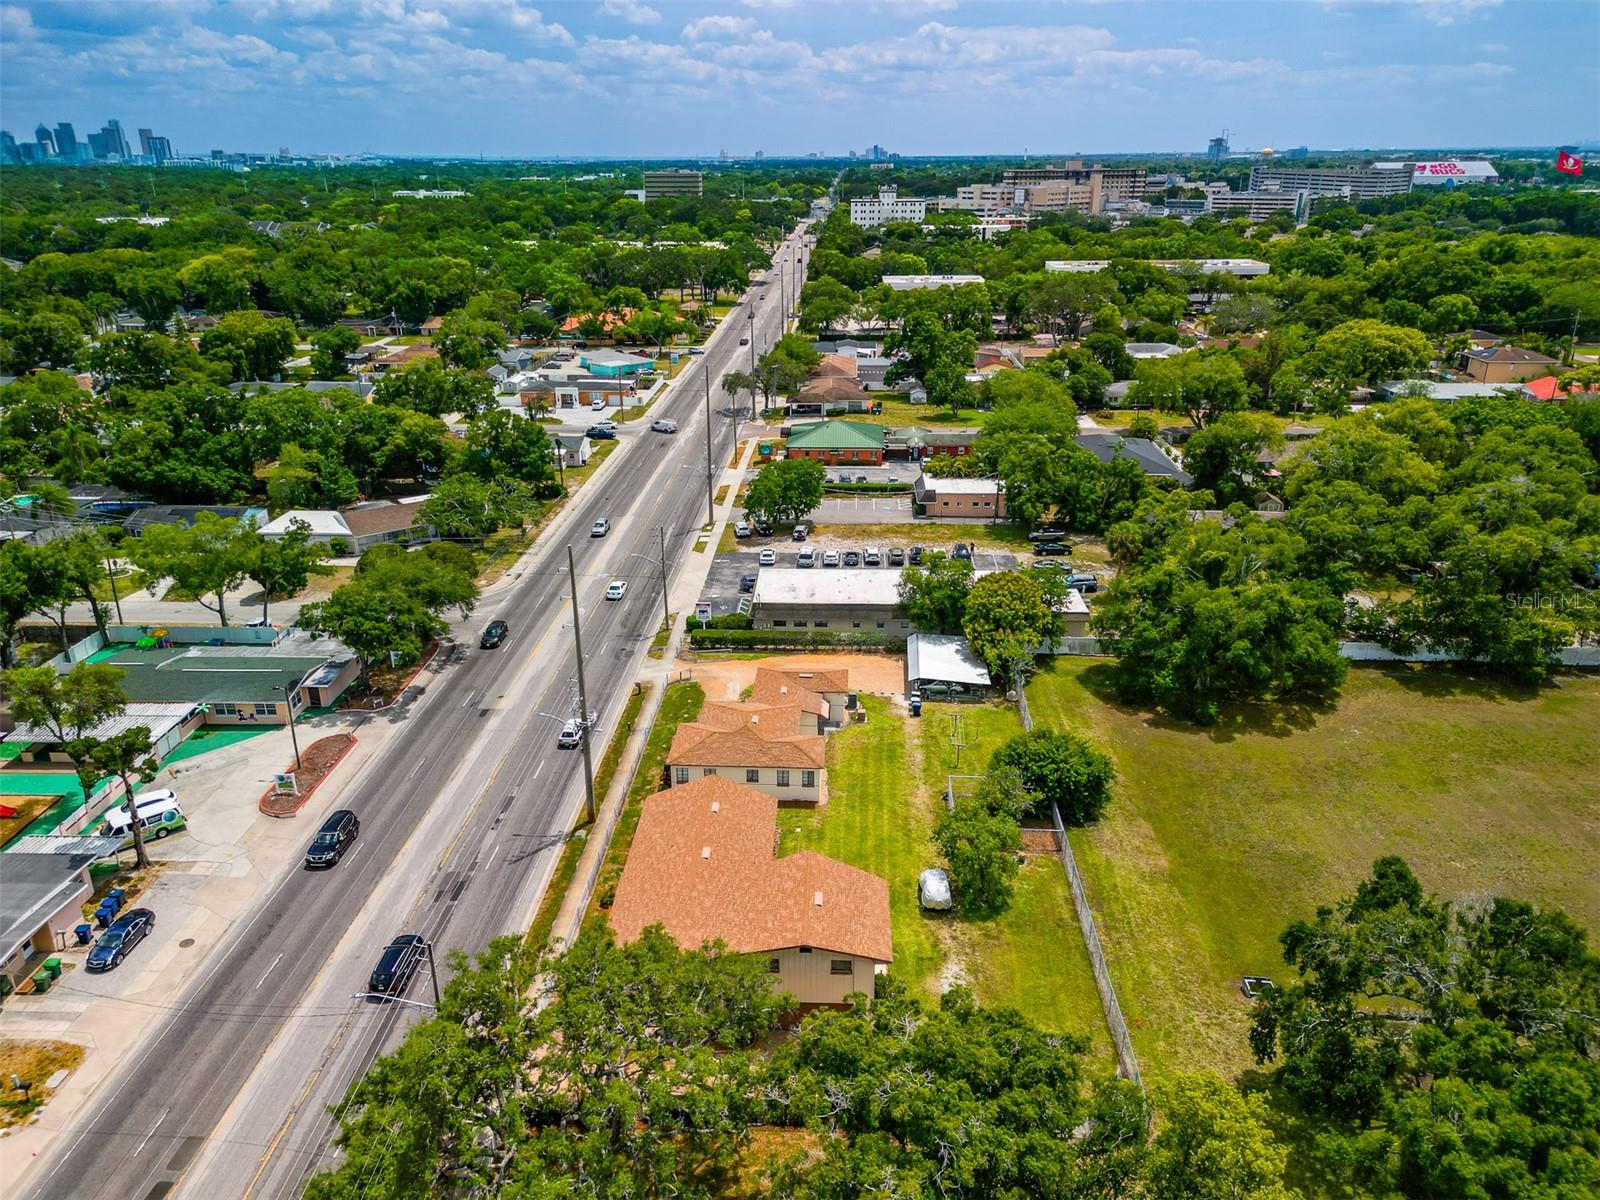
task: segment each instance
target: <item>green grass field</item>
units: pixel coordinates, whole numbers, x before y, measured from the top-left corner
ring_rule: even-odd
[[[878,697],[864,696],[869,721],[842,729],[829,738],[829,805],[816,811],[780,810],[781,854],[810,848],[881,875],[889,882],[895,958],[891,971],[934,995],[955,983],[968,983],[984,1003],[1016,1007],[1044,1028],[1090,1036],[1099,1057],[1109,1063],[1110,1047],[1063,872],[1053,857],[1034,857],[1020,874],[1011,906],[999,918],[975,923],[950,914],[926,915],[917,907],[916,875],[941,860],[930,839],[950,773],[980,773],[992,749],[1021,729],[1015,710],[1001,706],[930,704],[921,719],[909,720]],[[955,714],[961,717],[959,770],[951,730]]]
[[[1403,855],[1429,889],[1450,898],[1485,890],[1561,907],[1593,930],[1600,921],[1600,810],[1594,785],[1600,756],[1600,679],[1568,676],[1546,690],[1522,690],[1454,671],[1354,668],[1334,709],[1302,718],[1275,709],[1234,711],[1208,731],[1117,706],[1105,691],[1106,665],[1065,659],[1029,685],[1035,722],[1088,734],[1113,756],[1119,769],[1113,804],[1097,827],[1073,834],[1121,1001],[1145,1072],[1210,1067],[1232,1077],[1253,1065],[1245,1038],[1249,1010],[1237,987],[1244,972],[1286,977],[1277,940],[1285,925],[1348,892],[1381,854]]]

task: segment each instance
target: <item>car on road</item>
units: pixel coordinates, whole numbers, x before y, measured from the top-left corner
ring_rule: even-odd
[[[578,746],[581,741],[581,723],[575,719],[569,719],[564,724],[558,735],[557,742],[558,748],[572,748]]]
[[[839,567],[841,559],[840,553],[836,550],[825,550],[822,556],[822,563],[823,567]]]
[[[497,619],[490,622],[484,629],[480,638],[480,649],[491,649],[500,647],[509,635],[509,625],[503,620]]]
[[[793,541],[800,542],[806,541],[810,530],[809,524],[802,522],[795,525],[791,536]]]
[[[1053,528],[1040,528],[1032,531],[1027,535],[1030,542],[1043,542],[1056,541],[1064,539],[1067,531],[1063,529]]]
[[[329,815],[315,836],[304,857],[304,865],[308,868],[332,866],[337,864],[346,850],[355,840],[359,832],[359,821],[351,810],[339,810]]]
[[[843,565],[846,567],[856,567],[860,565],[861,559],[859,552],[852,550],[846,550],[843,556]]]
[[[800,568],[810,568],[815,565],[816,557],[816,553],[814,549],[808,546],[797,552],[796,559],[796,566]]]
[[[622,599],[626,593],[628,585],[627,580],[613,580],[605,591],[605,599],[609,601],[617,601]]]
[[[746,572],[741,574],[739,580],[739,592],[744,593],[753,592],[757,581],[757,577],[755,573]]]
[[[588,430],[587,435],[590,440],[615,440],[617,436],[616,429],[609,425],[596,424]]]
[[[87,956],[85,967],[87,971],[103,971],[113,969],[123,961],[129,952],[154,929],[154,913],[148,908],[136,908],[114,921],[100,936]]]
[[[738,344],[741,346],[749,345],[749,337],[741,337]]]
[[[923,559],[924,549],[920,546],[912,546],[908,552],[908,560],[911,565],[920,565]]]
[[[369,978],[368,992],[385,995],[398,995],[404,992],[426,953],[426,942],[419,934],[408,934],[395,937],[382,953]]]
[[[1071,574],[1065,581],[1068,589],[1084,593],[1096,593],[1099,589],[1098,580],[1093,574]]]
[[[703,347],[695,346],[688,348],[687,353],[692,356],[703,356],[706,352]]]
[[[602,518],[595,521],[592,526],[590,535],[592,539],[607,536],[611,528],[611,524],[607,518]]]
[[[1037,542],[1033,548],[1033,553],[1038,556],[1064,556],[1071,552],[1071,545],[1061,541]]]
[[[952,557],[958,560],[972,562],[973,555],[972,544],[958,543],[953,548],[952,553]]]
[[[762,550],[759,555],[758,559],[759,565],[766,566],[771,566],[776,565],[777,557],[775,550],[769,547]]]
[[[744,521],[735,522],[734,533],[736,538],[746,538],[751,536],[752,530],[750,524]]]
[[[906,555],[904,549],[900,547],[891,547],[888,551],[888,560],[891,565],[898,566],[904,564]]]
[[[650,427],[652,431],[668,434],[675,434],[678,430],[678,426],[676,422],[669,419],[661,418],[657,418],[651,422]]]

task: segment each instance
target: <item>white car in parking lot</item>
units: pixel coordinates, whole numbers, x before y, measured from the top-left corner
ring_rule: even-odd
[[[626,580],[613,580],[609,585],[605,593],[605,599],[609,601],[621,600],[625,595],[628,585]]]
[[[777,558],[775,550],[767,548],[760,552],[758,561],[761,566],[771,566],[776,564]]]
[[[825,567],[838,567],[840,564],[840,555],[838,551],[832,549],[824,551],[822,558],[822,565]]]

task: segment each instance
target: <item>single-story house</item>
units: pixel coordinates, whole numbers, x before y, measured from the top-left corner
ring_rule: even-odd
[[[1184,352],[1182,347],[1169,343],[1154,343],[1128,342],[1125,348],[1130,357],[1136,360],[1157,359],[1163,359],[1173,357]]]
[[[1377,397],[1386,400],[1398,399],[1415,393],[1433,401],[1445,402],[1482,397],[1493,397],[1517,389],[1515,384],[1492,384],[1481,382],[1443,382],[1415,379],[1398,379],[1379,382],[1376,386]]]
[[[869,413],[873,404],[871,397],[853,376],[814,376],[806,381],[788,404],[788,411],[792,416],[809,415],[823,416],[834,413]]]
[[[952,635],[917,633],[907,639],[906,664],[907,692],[919,691],[931,684],[958,685],[965,690],[964,694],[975,697],[986,697],[994,686],[988,669],[972,652],[966,638]]]
[[[580,467],[589,463],[593,445],[586,435],[561,433],[554,436],[554,453],[563,467]]]
[[[360,674],[360,661],[355,655],[285,654],[266,647],[158,647],[146,649],[119,645],[103,662],[122,671],[122,687],[130,701],[169,704],[186,703],[203,708],[206,725],[286,724],[291,712],[297,716],[305,707],[329,707],[337,701]]]
[[[326,393],[336,391],[346,391],[363,400],[370,398],[375,390],[375,384],[363,381],[311,380],[301,382],[255,381],[236,382],[228,385],[228,390],[238,393],[253,394],[300,389],[313,393]]]
[[[648,927],[659,924],[684,948],[720,941],[731,951],[765,957],[774,991],[790,995],[801,1009],[824,1006],[842,1007],[853,993],[872,997],[875,979],[893,961],[888,885],[882,878],[811,851],[776,857],[778,805],[772,796],[719,777],[707,777],[649,796],[641,804],[639,822],[607,916],[620,942],[636,941]]]
[[[1470,379],[1484,383],[1515,383],[1546,375],[1559,366],[1558,360],[1545,354],[1511,345],[1503,344],[1489,347],[1467,349],[1461,356],[1463,368]]]
[[[441,332],[443,324],[443,317],[439,315],[434,315],[422,322],[419,327],[419,333],[430,337]]]
[[[799,722],[785,720],[786,714],[771,710],[750,716],[745,723],[730,729],[697,721],[678,726],[666,758],[671,786],[680,786],[700,777],[717,776],[767,793],[783,804],[815,805],[825,801],[826,750],[824,736],[799,732]]]
[[[853,379],[857,378],[858,359],[853,355],[840,353],[824,353],[810,375],[814,378],[822,378],[835,377]]]
[[[1150,439],[1123,436],[1112,433],[1088,433],[1075,435],[1074,441],[1103,462],[1109,462],[1118,457],[1132,458],[1144,469],[1147,476],[1170,478],[1186,489],[1193,483],[1192,476],[1177,465]]]
[[[806,706],[820,705],[819,716],[824,725],[834,728],[842,725],[856,705],[854,693],[850,689],[848,671],[800,667],[786,668],[764,668],[758,668],[752,688],[752,702],[779,706],[799,704]]]
[[[619,378],[637,375],[654,367],[654,360],[644,356],[606,349],[595,349],[582,352],[579,359],[580,365],[594,375],[603,378]]]
[[[886,382],[886,374],[895,362],[887,357],[858,355],[855,360],[856,364],[855,379],[868,391],[891,390],[891,385]]]
[[[430,345],[409,345],[390,350],[372,359],[372,367],[379,372],[403,368],[421,359],[439,357],[438,351]]]
[[[521,399],[525,407],[577,408],[592,406],[595,401],[601,401],[608,407],[621,407],[632,400],[637,393],[633,381],[620,378],[604,378],[586,374],[540,373],[532,377],[523,376],[519,384]]]
[[[0,994],[10,993],[38,970],[42,961],[62,947],[75,926],[83,922],[81,906],[93,893],[88,869],[92,862],[115,849],[115,838],[82,838],[82,846],[55,853],[33,853],[11,850],[0,856],[0,876],[5,880],[0,892]]]
[[[1521,392],[1524,397],[1532,400],[1545,402],[1566,399],[1572,394],[1563,384],[1560,376],[1544,376],[1539,378],[1526,381],[1521,385]],[[1586,389],[1580,388],[1577,394],[1587,399],[1600,395],[1600,387]]]
[[[433,540],[432,527],[422,523],[419,514],[427,496],[397,500],[384,500],[359,503],[340,510],[288,510],[261,528],[262,537],[274,540],[284,537],[298,520],[310,526],[310,541],[326,545],[342,540],[348,554],[358,555],[375,545],[386,542],[409,543]]]
[[[888,637],[905,637],[912,629],[901,608],[898,587],[900,572],[878,568],[839,568],[811,569],[766,567],[758,569],[751,614],[755,627],[765,629],[804,628],[871,631]]]
[[[923,506],[926,517],[977,519],[996,521],[1005,517],[1005,497],[1003,483],[993,478],[958,478],[933,476],[923,473],[914,482],[914,495],[917,503]]]
[[[786,455],[791,458],[809,458],[830,465],[881,465],[884,459],[885,433],[883,426],[839,420],[826,420],[791,428],[787,436]]]
[[[153,505],[136,510],[123,521],[123,528],[129,535],[138,536],[148,527],[154,525],[173,525],[188,528],[193,526],[201,513],[210,513],[218,517],[238,520],[242,523],[259,526],[267,522],[267,510],[260,506]]]

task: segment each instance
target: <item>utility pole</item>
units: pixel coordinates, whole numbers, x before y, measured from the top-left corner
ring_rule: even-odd
[[[110,556],[109,546],[105,546],[104,550],[107,573],[119,624],[125,623],[120,605],[120,598]]]
[[[584,763],[584,777],[587,819],[592,825],[597,819],[594,791],[590,738],[589,710],[587,705],[575,563],[572,549],[569,543],[567,552],[580,711],[579,720],[582,740],[581,744]]]
[[[712,426],[709,367],[702,364],[704,384],[706,427],[706,474],[707,522],[708,528],[714,525],[715,520],[714,503],[714,490]]]
[[[668,603],[668,583],[665,536],[665,531],[664,527],[657,527],[660,538],[660,558],[663,616],[664,628],[671,629],[671,618]]]

